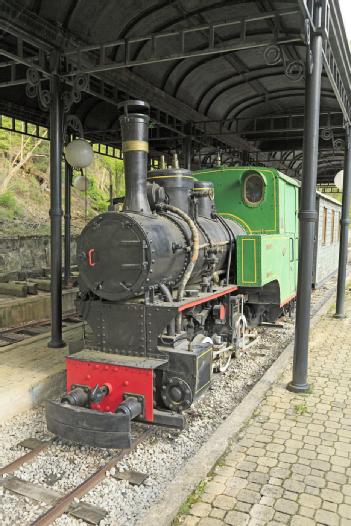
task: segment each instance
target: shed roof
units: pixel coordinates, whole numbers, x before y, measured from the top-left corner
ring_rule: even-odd
[[[0,112],[35,124],[48,125],[48,113],[45,108],[50,75],[58,69],[65,86],[65,102],[69,113],[79,117],[87,137],[95,142],[115,147],[121,146],[116,104],[126,98],[140,98],[149,101],[155,126],[150,130],[152,155],[181,150],[185,137],[191,135],[193,143],[193,164],[212,165],[214,156],[220,151],[226,160],[235,164],[245,161],[275,166],[289,175],[298,176],[301,172],[304,111],[305,25],[311,14],[312,1],[296,0],[104,0],[0,0],[0,27],[2,31],[0,55]],[[351,58],[337,0],[330,0],[330,17],[325,21],[324,42],[324,68],[322,84],[319,182],[331,181],[343,162],[344,121],[349,119],[351,72]],[[54,62],[58,52],[59,62]]]

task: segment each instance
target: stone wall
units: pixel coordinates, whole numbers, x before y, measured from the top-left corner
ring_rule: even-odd
[[[50,240],[49,236],[39,235],[27,235],[29,236],[0,237],[0,274],[12,272],[28,272],[50,267]],[[71,263],[73,266],[76,262],[76,239],[72,239],[71,244]]]

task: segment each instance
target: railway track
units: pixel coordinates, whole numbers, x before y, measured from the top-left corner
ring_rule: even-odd
[[[30,438],[23,441],[18,445],[31,450],[0,469],[0,485],[4,489],[22,497],[47,504],[49,508],[32,522],[29,526],[48,526],[63,514],[67,513],[90,524],[98,525],[107,514],[105,510],[96,506],[79,501],[85,495],[107,476],[112,468],[118,467],[118,463],[156,432],[156,427],[150,426],[134,440],[130,448],[124,449],[112,456],[90,476],[72,490],[63,494],[45,486],[34,484],[13,476],[13,473],[25,464],[31,462],[42,452],[55,445],[56,438],[45,441]],[[148,476],[144,474],[132,471],[116,472],[113,476],[118,480],[127,480],[132,484],[140,485]]]
[[[42,335],[49,331],[51,325],[50,320],[43,320],[41,321],[36,321],[5,329],[0,330],[0,348],[6,347],[16,343],[21,342],[33,337]],[[67,314],[63,319],[63,327],[72,327],[78,324],[83,320],[77,315],[73,313],[71,314]]]

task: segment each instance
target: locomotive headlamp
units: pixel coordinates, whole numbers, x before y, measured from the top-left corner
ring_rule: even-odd
[[[335,175],[334,179],[334,183],[337,188],[341,191],[343,190],[343,178],[344,174],[343,170],[341,170]]]
[[[65,149],[65,156],[68,163],[74,168],[80,169],[88,167],[93,161],[94,155],[91,145],[85,140],[81,138],[75,139],[68,144]]]

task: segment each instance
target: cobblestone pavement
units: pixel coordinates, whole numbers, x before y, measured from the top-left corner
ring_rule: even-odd
[[[265,398],[245,427],[241,431],[209,477],[203,492],[186,515],[179,518],[179,522],[185,526],[218,526],[227,525],[240,526],[247,525],[252,526],[289,524],[293,526],[327,525],[332,526],[351,526],[351,400],[349,394],[351,382],[351,296],[348,292],[346,308],[348,316],[345,320],[335,320],[330,313],[322,317],[312,331],[310,347],[310,394],[298,395],[286,391],[286,385],[291,378],[290,367],[267,394]]]

